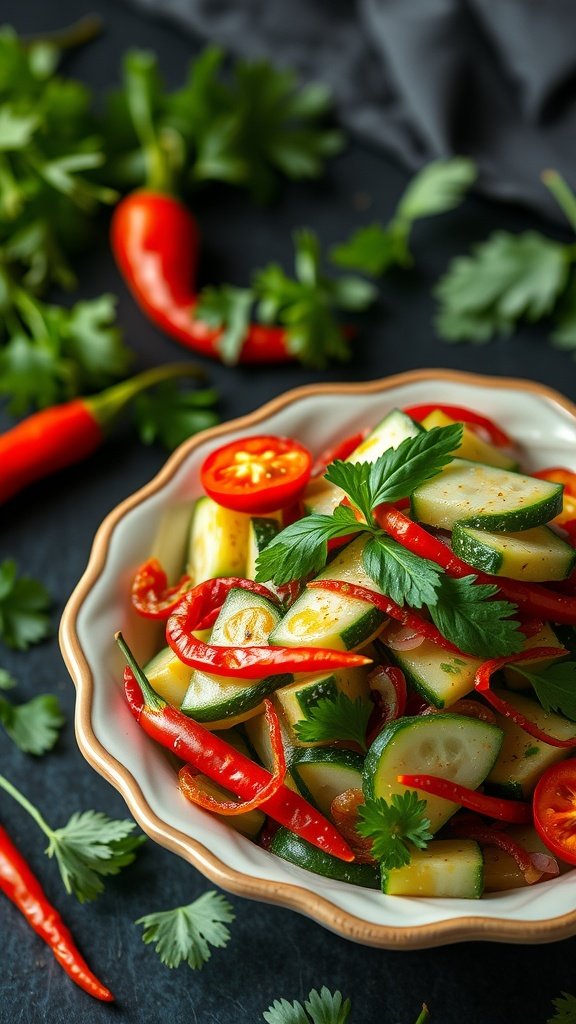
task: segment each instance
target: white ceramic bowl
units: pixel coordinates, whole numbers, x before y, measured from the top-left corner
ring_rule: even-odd
[[[474,939],[525,943],[558,940],[576,932],[576,889],[573,872],[532,887],[489,896],[479,901],[391,897],[314,875],[269,854],[214,817],[183,801],[175,783],[175,772],[165,753],[140,730],[123,700],[122,661],[112,636],[120,628],[141,661],[151,653],[151,625],[131,612],[128,597],[133,570],[150,555],[163,516],[199,494],[198,468],[214,446],[249,433],[293,435],[317,453],[339,438],[378,421],[389,409],[434,401],[470,406],[498,420],[524,447],[528,467],[561,464],[576,469],[576,407],[556,393],[529,382],[436,370],[412,372],[365,384],[310,386],[291,391],[247,416],[201,434],[182,445],[152,481],[110,513],[98,530],[87,569],[69,601],[61,623],[61,648],[77,690],[76,730],[79,747],[89,763],[120,791],[135,819],[150,837],[186,859],[217,884],[240,895],[286,906],[309,916],[335,932],[361,943],[390,948],[416,948]]]

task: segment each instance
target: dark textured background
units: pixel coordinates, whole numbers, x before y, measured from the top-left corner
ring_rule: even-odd
[[[563,990],[576,992],[575,939],[543,948],[472,943],[428,951],[395,953],[354,946],[291,912],[231,897],[237,915],[228,949],[217,952],[202,972],[163,968],[133,922],[143,914],[188,902],[212,886],[190,866],[149,841],[132,867],[108,883],[105,895],[93,904],[81,906],[63,892],[54,864],[43,857],[43,837],[27,815],[8,798],[0,794],[0,817],[38,872],[95,970],[117,995],[117,1006],[97,1005],[73,985],[9,903],[1,899],[0,1023],[5,1024],[71,1024],[151,1024],[160,1020],[182,1024],[233,1024],[258,1021],[274,997],[303,998],[311,987],[338,987],[353,1000],[352,1024],[413,1024],[424,999],[432,1010],[432,1024],[545,1024],[552,1011],[551,1000]],[[545,346],[545,330],[525,328],[513,339],[481,348],[445,346],[434,337],[430,288],[450,257],[497,226],[520,229],[543,226],[523,212],[471,198],[459,212],[421,224],[414,239],[419,269],[387,279],[381,304],[367,319],[350,366],[333,369],[323,378],[363,380],[417,367],[442,366],[530,378],[554,386],[576,400],[575,365],[568,357]],[[200,193],[195,207],[206,239],[203,266],[207,278],[246,281],[249,269],[273,258],[288,261],[290,229],[304,223],[316,229],[325,243],[341,240],[358,221],[388,217],[407,178],[387,157],[353,142],[320,185],[285,186],[275,209],[253,210],[244,196],[224,189]],[[54,624],[85,566],[95,531],[107,511],[157,473],[166,456],[160,448],[143,449],[125,430],[86,463],[33,488],[0,510],[0,558],[15,557],[22,571],[43,580],[54,596]],[[95,808],[117,817],[126,813],[121,797],[85,763],[76,747],[73,729],[74,691],[54,640],[22,655],[0,650],[0,663],[19,679],[18,698],[54,690],[66,708],[68,723],[55,751],[39,762],[20,753],[0,734],[0,770],[35,800],[53,826],[63,824],[74,810]],[[67,70],[102,92],[117,74],[121,53],[131,44],[157,49],[167,79],[176,84],[199,42],[110,1],[59,0],[58,8],[41,0],[3,0],[1,18],[24,32],[38,31],[69,22],[88,9],[96,9],[106,21],[105,35],[68,61]],[[103,230],[100,243],[79,266],[82,296],[110,290],[120,295],[119,317],[141,367],[181,359],[184,352],[145,322],[124,290],[108,254]],[[247,412],[289,387],[318,380],[320,375],[299,368],[231,370],[210,364],[211,377],[221,392],[224,419]]]

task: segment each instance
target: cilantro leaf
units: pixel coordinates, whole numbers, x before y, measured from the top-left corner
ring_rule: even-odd
[[[103,878],[118,874],[121,869],[134,861],[137,848],[147,839],[143,835],[133,836],[129,834],[137,827],[133,821],[111,819],[103,813],[90,810],[82,813],[74,813],[64,827],[56,830],[49,829],[49,845],[46,852],[50,858],[54,856],[67,892],[73,893],[81,903],[95,899],[104,889]]]
[[[576,280],[573,279],[555,313],[555,327],[551,335],[551,342],[554,347],[570,351],[576,350]]]
[[[443,574],[435,603],[429,606],[431,617],[442,634],[467,654],[483,658],[492,658],[517,652],[522,649],[524,637],[519,628],[519,622],[510,617],[516,612],[516,606],[505,600],[491,600],[499,591],[496,585],[475,583],[476,577],[471,575],[457,580]]]
[[[461,441],[463,428],[461,423],[420,432],[415,437],[407,438],[395,449],[389,448],[373,463],[334,462],[328,468],[325,475],[326,480],[342,488],[369,522],[373,508],[382,503],[395,501],[407,496],[423,482],[438,474],[453,458],[453,453]]]
[[[65,721],[58,699],[50,694],[40,695],[25,703],[14,705],[5,698],[0,696],[0,721],[10,737],[23,752],[39,756],[50,750],[55,744],[61,727]]]
[[[306,709],[305,718],[295,723],[294,729],[297,737],[305,743],[326,741],[347,740],[356,742],[365,752],[367,748],[366,735],[368,724],[373,707],[371,702],[357,698],[353,702],[344,692],[338,691],[334,697],[321,698],[310,707]]]
[[[117,301],[114,295],[104,294],[95,299],[78,302],[64,315],[61,330],[62,357],[74,361],[79,389],[99,389],[108,385],[111,381],[124,375],[133,360],[132,352],[123,344],[121,331],[115,326],[116,306]]]
[[[144,943],[156,943],[155,950],[163,964],[173,969],[185,961],[191,969],[201,969],[211,956],[210,946],[217,948],[225,948],[230,938],[230,932],[226,925],[234,920],[235,916],[232,907],[224,896],[213,891],[208,891],[190,904],[167,911],[149,914],[137,920],[136,924],[144,925],[143,938]]]
[[[380,861],[383,868],[387,870],[404,866],[410,862],[411,853],[409,843],[421,849],[426,848],[428,841],[433,838],[430,828],[430,820],[424,817],[426,809],[426,801],[420,799],[416,791],[408,790],[400,794],[393,794],[389,803],[382,797],[370,798],[358,807],[359,820],[356,828],[360,835],[372,839],[372,851],[375,858]]]
[[[8,647],[18,650],[24,650],[46,638],[50,631],[49,611],[51,604],[51,598],[42,584],[29,577],[19,576],[15,560],[7,559],[0,563],[0,637]]]
[[[279,265],[271,264],[253,275],[253,288],[257,303],[257,316],[265,323],[278,322],[286,328],[289,351],[304,365],[320,369],[325,368],[331,359],[343,361],[349,358],[349,350],[345,335],[336,315],[338,310],[364,310],[375,300],[376,292],[373,286],[358,278],[333,279],[322,273],[319,243],[315,233],[302,229],[294,233],[295,253],[295,278],[289,277]]]
[[[29,144],[39,124],[39,118],[33,113],[19,114],[9,104],[0,107],[0,152],[23,149]]]
[[[570,661],[562,661],[548,666],[537,671],[527,669],[520,664],[515,665],[521,675],[530,682],[538,699],[545,711],[550,712],[557,711],[572,721],[576,721],[576,662]]]
[[[250,315],[253,299],[252,290],[225,284],[219,287],[206,287],[201,291],[195,313],[198,319],[215,328],[224,328],[218,342],[218,351],[223,362],[227,365],[233,365],[237,363],[245,340],[250,322]]]
[[[5,691],[13,689],[17,685],[16,681],[7,670],[0,668],[0,689]]]
[[[420,608],[424,605],[432,606],[436,603],[443,570],[434,563],[414,554],[392,539],[382,534],[368,538],[362,554],[363,566],[369,576],[383,592],[399,605],[407,604],[414,608]]]
[[[344,506],[339,506],[331,516],[320,514],[311,514],[287,527],[274,537],[259,555],[256,565],[256,580],[263,582],[271,581],[279,585],[317,573],[324,567],[327,557],[327,542],[332,539],[343,537],[366,528],[356,520],[353,510]]]
[[[332,992],[324,985],[319,993],[316,989],[311,990],[303,1006],[298,1000],[291,1003],[284,999],[276,1000],[263,1015],[264,1020],[269,1024],[325,1024],[347,1024],[351,1006],[350,999],[343,1000],[342,994],[338,991]]]
[[[331,259],[338,265],[352,268],[374,277],[382,275],[391,265],[408,266],[413,262],[409,246],[410,233],[415,220],[443,213],[455,208],[461,201],[465,193],[476,177],[476,169],[472,160],[462,157],[455,158],[435,161],[426,166],[412,178],[398,204],[392,219],[386,226],[377,223],[361,228],[353,234],[348,241],[337,246],[331,251]]]
[[[569,247],[534,232],[526,232],[517,236],[500,230],[474,248],[470,256],[456,257],[434,291],[440,303],[436,325],[440,336],[448,341],[488,341],[495,333],[508,334],[521,318],[534,321],[551,312],[567,284],[570,258]]]
[[[548,1019],[547,1024],[576,1024],[576,996],[562,991],[561,995],[553,1000],[553,1006],[555,1010],[554,1016]]]
[[[165,382],[152,391],[139,395],[134,404],[134,413],[141,441],[145,444],[151,444],[158,440],[171,451],[189,437],[218,423],[220,419],[212,407],[218,402],[218,394],[214,389],[208,388],[195,391],[182,388],[172,382]]]

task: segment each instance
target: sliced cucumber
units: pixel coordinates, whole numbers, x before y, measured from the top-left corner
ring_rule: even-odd
[[[379,889],[380,885],[378,868],[368,864],[347,863],[320,850],[285,828],[280,828],[274,835],[270,847],[272,853],[293,864],[322,876],[368,888]]]
[[[259,713],[245,722],[243,728],[249,745],[255,757],[267,770],[272,770],[273,758],[269,728],[266,722],[264,714]],[[286,759],[289,765],[294,753],[290,737],[281,718],[280,723]],[[297,792],[298,788],[289,767],[285,779],[285,785]]]
[[[559,537],[554,531],[544,525],[520,532],[494,533],[478,529],[456,522],[452,532],[452,548],[457,555],[475,568],[493,574],[513,579],[534,582],[543,582],[563,579],[569,576],[576,563],[576,550]]]
[[[256,573],[256,563],[260,554],[280,530],[280,523],[279,518],[265,517],[251,517],[248,526],[247,555],[245,574],[247,579],[255,579]]]
[[[411,686],[431,704],[439,708],[449,707],[470,692],[474,687],[474,676],[483,660],[464,655],[454,655],[431,641],[425,640],[420,646],[412,650],[401,652],[388,649],[390,658],[404,673]]]
[[[522,728],[503,716],[497,714],[497,723],[503,732],[504,740],[500,753],[486,780],[487,787],[492,791],[510,798],[529,799],[540,777],[546,768],[568,756],[570,749],[554,746],[527,734]],[[576,746],[576,724],[556,713],[546,712],[536,700],[523,694],[507,692],[500,693],[510,704],[542,729],[561,739],[573,738]]]
[[[302,795],[317,807],[326,817],[330,817],[331,804],[336,797],[350,789],[361,790],[364,759],[360,754],[349,750],[324,748],[295,751],[290,761],[290,771]]]
[[[314,646],[343,650],[356,648],[364,645],[376,635],[386,620],[386,616],[368,602],[355,598],[315,589],[306,589],[295,602],[270,636],[270,643],[281,646]],[[340,551],[332,561],[317,578],[344,580],[366,586],[373,590],[378,590],[377,585],[367,575],[362,564],[362,553],[366,539],[359,537]]]
[[[452,529],[456,522],[481,529],[507,532],[527,530],[547,523],[562,511],[563,497],[562,485],[466,460],[454,459],[441,473],[417,487],[411,497],[411,515],[419,521],[437,528]]]
[[[250,517],[246,514],[225,509],[206,496],[197,500],[194,509],[190,534],[187,570],[196,584],[212,578],[231,576],[245,577],[248,542],[248,532]]]
[[[405,792],[406,787],[397,782],[397,775],[422,773],[436,775],[475,789],[483,782],[493,766],[501,747],[503,734],[498,727],[473,718],[447,713],[430,716],[402,718],[387,725],[374,741],[367,754],[363,774],[363,789],[366,797],[383,797],[389,802],[393,794]],[[460,806],[446,799],[426,794],[426,817],[430,818],[432,832],[436,832]]]
[[[475,841],[462,839],[431,841],[426,849],[411,851],[410,863],[402,867],[389,870],[382,869],[381,881],[383,893],[390,895],[476,899],[482,896],[484,885],[484,864],[480,846]]]
[[[541,647],[563,647],[562,643],[558,638],[555,631],[548,623],[544,623],[537,633],[525,640],[523,646],[524,650]],[[512,662],[503,668],[503,674],[508,688],[515,690],[531,690],[531,684]],[[529,671],[537,668],[542,669],[553,663],[558,658],[535,658],[524,661],[521,666]]]
[[[395,449],[406,438],[415,436],[422,430],[421,426],[400,410],[392,410],[371,432],[351,454],[346,461],[351,463],[364,462],[373,462],[389,448]],[[344,492],[338,487],[321,478],[310,482],[305,492],[304,503],[306,512],[330,514],[343,498]]]
[[[181,705],[181,711],[214,729],[220,727],[222,721],[231,718],[240,722],[260,711],[263,699],[278,686],[286,685],[294,679],[290,674],[271,674],[257,681],[224,677],[195,670],[192,674],[188,688]],[[268,635],[280,619],[279,613],[273,604],[265,598],[242,589],[233,589],[228,594],[212,630],[211,643],[228,646],[265,645],[268,639]]]
[[[513,857],[500,848],[486,845],[483,850],[485,892],[496,892],[525,887],[529,885],[523,872]],[[543,843],[533,827],[529,825],[508,826],[505,834],[508,835],[529,853],[537,852],[546,854],[550,852]],[[560,863],[560,872],[570,870],[570,865]],[[543,881],[548,877],[544,876]]]
[[[479,437],[477,433],[467,425],[463,424],[462,442],[454,453],[460,458],[509,470],[516,470],[518,465],[513,458],[500,449]],[[437,427],[443,427],[451,425],[459,421],[452,419],[439,409],[430,413],[422,422],[422,426],[427,430]]]
[[[309,710],[322,698],[334,699],[339,692],[346,694],[352,701],[358,698],[370,701],[370,691],[367,679],[367,669],[358,668],[356,669],[344,669],[297,679],[289,685],[278,688],[274,694],[274,702],[282,715],[295,746],[302,747],[310,747],[325,746],[327,741],[315,743],[307,743],[298,738],[295,731],[295,724],[305,718]]]

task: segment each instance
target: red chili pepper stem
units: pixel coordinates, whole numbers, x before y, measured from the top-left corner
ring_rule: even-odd
[[[161,698],[151,685],[145,673],[139,665],[121,633],[117,632],[114,638],[123,654],[135,677],[142,693],[145,707],[153,711],[162,711],[168,706],[166,701]]]
[[[72,935],[57,911],[48,900],[40,883],[4,828],[0,825],[0,888],[20,911],[34,931],[45,941],[64,970],[75,983],[94,998],[109,1002],[114,1000],[114,996],[92,972],[77,948]]]
[[[83,402],[103,431],[112,425],[128,404],[138,395],[142,392],[166,381],[183,377],[188,377],[204,380],[206,376],[205,371],[196,365],[189,363],[174,363],[148,369],[133,377],[115,384],[98,394],[83,398]]]

